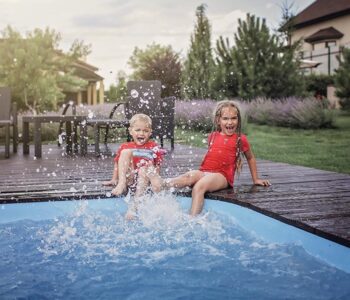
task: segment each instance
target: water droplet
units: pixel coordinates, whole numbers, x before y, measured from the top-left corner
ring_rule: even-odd
[[[134,90],[131,90],[130,94],[132,98],[137,98],[139,96],[139,92],[138,94],[137,90],[133,89]]]

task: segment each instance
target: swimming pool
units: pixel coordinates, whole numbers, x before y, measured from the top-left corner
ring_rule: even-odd
[[[186,212],[190,204],[190,198],[165,195],[148,199],[140,209],[140,218],[132,223],[124,220],[127,204],[122,199],[103,199],[97,200],[6,204],[0,206],[0,277],[0,299],[22,298],[73,299],[81,298],[98,299],[260,299],[350,299],[350,249],[321,238],[239,206],[219,201],[207,200],[205,207],[206,212],[195,218],[189,217]]]

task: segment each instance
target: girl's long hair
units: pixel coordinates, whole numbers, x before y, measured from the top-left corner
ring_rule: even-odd
[[[220,125],[219,124],[219,120],[222,114],[223,107],[224,108],[229,107],[233,107],[237,112],[238,122],[236,130],[237,138],[236,144],[235,163],[235,170],[237,174],[238,175],[239,175],[242,169],[243,162],[241,156],[242,156],[241,145],[241,115],[240,110],[238,106],[234,101],[230,100],[225,100],[218,102],[215,108],[213,116],[213,128],[212,133],[215,131],[221,131]],[[212,137],[210,141],[209,142],[209,147],[211,146],[214,141],[215,137],[213,134]]]

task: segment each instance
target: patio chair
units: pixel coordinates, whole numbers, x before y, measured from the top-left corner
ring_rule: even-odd
[[[62,115],[66,115],[68,111],[69,108],[71,108],[71,113],[74,117],[76,114],[76,106],[74,102],[72,101],[70,101],[64,104],[63,105]],[[57,143],[59,147],[61,146],[63,142],[63,138],[62,134],[64,129],[64,122],[60,122],[58,132],[58,141]],[[77,130],[75,127],[74,132],[74,134],[77,139]]]
[[[110,129],[115,128],[125,128],[126,130],[127,141],[130,141],[130,136],[128,131],[129,121],[134,114],[139,113],[143,113],[149,115],[152,120],[152,138],[159,139],[162,147],[164,146],[164,139],[170,139],[171,143],[171,150],[174,150],[174,117],[175,97],[161,98],[161,81],[129,81],[127,84],[127,100],[124,102],[119,102],[114,105],[108,117],[108,118],[87,119],[84,130],[82,145],[82,155],[86,154],[87,150],[87,145],[86,141],[87,137],[87,127],[94,127],[94,132],[95,154],[99,156],[100,152],[99,144],[100,138],[100,131],[105,129],[104,142],[106,149],[108,149],[108,141]],[[119,117],[115,117],[116,113],[118,113]],[[119,118],[121,114],[123,117]]]
[[[125,102],[116,104],[111,111],[110,118],[112,119],[114,113],[120,105],[124,105],[124,113],[126,120],[130,120],[133,115],[137,113],[144,113],[151,117],[152,121],[152,138],[159,139],[162,147],[164,146],[164,139],[170,139],[172,151],[174,148],[174,119],[175,97],[161,98],[161,81],[131,81],[127,82],[127,101]],[[104,142],[107,144],[109,131],[111,125],[107,124],[106,129]],[[128,122],[120,126],[128,126]],[[127,140],[130,140],[129,135]]]
[[[11,91],[9,87],[0,87],[0,103],[1,107],[0,114],[0,127],[5,127],[5,158],[10,158],[10,127],[12,127],[13,151],[15,154],[17,151],[18,139],[18,135],[17,114],[16,103],[11,103]]]

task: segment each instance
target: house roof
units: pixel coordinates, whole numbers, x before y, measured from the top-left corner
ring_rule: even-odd
[[[333,1],[325,0],[317,0],[310,5],[294,17],[292,21],[293,23],[293,27],[298,28],[304,27],[313,24],[345,15],[350,14],[350,0],[331,0]]]
[[[318,41],[325,40],[334,39],[338,39],[344,36],[345,35],[333,27],[329,27],[320,30],[314,33],[306,38],[305,39],[306,42],[311,43]]]
[[[74,63],[75,71],[74,70],[75,75],[79,76],[79,77],[84,79],[88,81],[94,81],[92,82],[104,80],[104,78],[94,72],[99,69],[97,69],[97,68],[84,62],[80,61]]]

